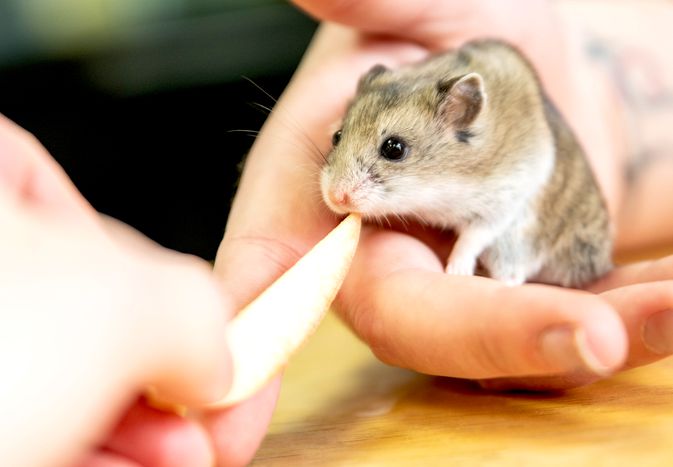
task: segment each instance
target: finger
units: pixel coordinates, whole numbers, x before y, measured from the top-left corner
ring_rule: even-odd
[[[500,37],[510,38],[512,42],[519,43],[522,35],[527,31],[522,31],[519,23],[511,20],[512,2],[467,2],[452,0],[437,2],[430,0],[411,2],[401,2],[394,0],[367,0],[363,1],[341,0],[293,0],[294,3],[318,19],[344,24],[365,32],[405,38],[436,50],[458,45],[467,40],[486,35],[488,31]],[[527,16],[545,24],[550,21],[550,11],[546,2],[534,0],[522,4],[518,1],[517,6],[526,8]]]
[[[624,367],[629,368],[641,366],[657,361],[673,354],[673,282],[663,281],[628,286],[607,291],[601,295],[617,312],[621,318],[627,333],[629,342],[629,351]],[[479,382],[483,388],[500,391],[513,389],[546,390],[555,390],[566,389],[591,383],[599,379],[596,375],[585,372],[574,372],[560,376],[517,378],[504,378]]]
[[[607,275],[588,287],[589,290],[596,293],[600,293],[611,289],[640,283],[662,281],[673,279],[673,255],[655,260],[644,261],[617,267]]]
[[[131,408],[117,426],[103,447],[120,457],[125,458],[145,467],[181,467],[185,466],[204,467],[213,466],[214,460],[211,444],[207,435],[198,423],[188,419],[182,418],[176,415],[158,411],[147,406],[144,402],[140,401]]]
[[[627,333],[629,342],[629,352],[625,365],[626,369],[651,363],[673,354],[673,285],[668,279],[672,278],[673,266],[673,256],[653,261],[646,261],[617,268],[605,277],[590,286],[589,290],[598,293],[619,313]],[[557,377],[539,378],[508,378],[482,382],[483,387],[495,390],[522,389],[539,390],[564,389],[591,383],[599,378],[585,373],[576,373]]]
[[[248,465],[258,448],[267,430],[277,399],[280,386],[280,378],[276,378],[257,394],[239,405],[222,410],[208,412],[203,415],[202,420],[211,437],[218,461],[218,466],[239,466]]]
[[[88,457],[76,465],[76,467],[148,467],[113,453],[102,450],[99,450],[87,456]]]
[[[218,284],[209,265],[199,258],[168,252],[153,256],[148,271],[144,271],[146,290],[138,296],[147,299],[151,303],[136,305],[144,309],[143,319],[136,323],[133,344],[149,355],[150,364],[145,366],[147,373],[140,376],[157,390],[161,399],[182,404],[191,407],[197,407],[220,400],[225,394],[231,383],[231,361],[226,339],[227,322],[235,309],[230,299]]]
[[[631,285],[607,291],[600,295],[616,309],[625,325],[630,342],[628,359],[626,363],[627,367],[641,366],[656,361],[673,354],[673,280]]]
[[[565,374],[548,376],[505,377],[480,380],[476,382],[485,390],[501,392],[506,391],[522,391],[547,392],[562,391],[591,384],[603,378],[594,373],[579,371],[574,371]]]
[[[293,0],[295,4],[319,20],[337,22],[365,32],[376,33],[392,33],[399,35],[411,34],[411,38],[428,40],[431,36],[427,24],[433,14],[441,14],[441,7],[437,9],[437,2],[428,1],[406,2],[396,2],[392,0],[369,0],[363,1],[341,0],[334,1],[326,0]]]
[[[384,362],[430,374],[475,379],[501,377],[560,374],[579,369],[599,375],[605,375],[619,368],[626,357],[627,347],[626,333],[619,317],[609,305],[598,297],[586,293],[539,285],[529,285],[511,288],[486,278],[451,276],[443,273],[441,261],[418,240],[396,232],[371,230],[361,238],[360,249],[340,295],[339,309],[346,320]]]
[[[35,137],[0,114],[0,179],[1,183],[11,195],[27,202],[34,206],[88,223],[94,222],[94,210],[89,204],[79,193],[63,170],[47,152]]]

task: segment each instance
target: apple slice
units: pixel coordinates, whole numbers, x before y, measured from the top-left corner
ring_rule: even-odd
[[[316,329],[332,303],[346,275],[358,244],[361,222],[360,214],[351,214],[345,219],[292,267],[232,319],[227,329],[227,337],[233,365],[233,380],[230,390],[224,398],[209,407],[218,408],[230,406],[249,398],[259,390],[286,364],[290,357]],[[148,400],[153,407],[184,414],[185,408],[161,399],[154,389],[150,388],[147,392]]]
[[[328,310],[340,287],[348,270],[357,246],[361,222],[360,215],[351,214],[257,298],[246,307],[231,321],[227,330],[228,342],[233,362],[233,382],[227,396],[211,406],[222,407],[237,403],[253,395],[285,365],[290,357],[307,339],[315,330]]]

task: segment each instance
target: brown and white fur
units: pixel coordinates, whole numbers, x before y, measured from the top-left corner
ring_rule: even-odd
[[[473,275],[478,259],[493,278],[515,285],[530,279],[567,286],[581,286],[611,270],[611,228],[606,206],[583,152],[574,135],[545,94],[533,69],[517,50],[496,40],[470,42],[457,50],[432,57],[423,62],[392,71],[377,65],[360,80],[357,92],[321,173],[321,189],[326,203],[335,213],[360,212],[366,217],[404,216],[443,229],[454,229],[459,236],[446,265],[448,274]],[[405,152],[386,152],[381,147],[389,142]],[[385,159],[382,154],[404,155],[396,160]]]

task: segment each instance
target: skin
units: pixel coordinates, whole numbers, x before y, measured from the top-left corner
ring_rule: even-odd
[[[257,292],[276,277],[337,223],[321,201],[317,179],[322,160],[309,139],[325,153],[360,76],[378,62],[389,67],[423,59],[426,55],[483,35],[499,36],[522,48],[538,69],[548,91],[573,126],[586,149],[614,220],[620,218],[623,193],[622,135],[618,118],[599,118],[619,114],[610,86],[589,66],[573,38],[567,35],[547,2],[534,0],[525,2],[432,2],[432,9],[424,2],[299,0],[295,3],[326,23],[322,25],[293,80],[278,103],[250,152],[220,251],[218,273],[244,295]],[[452,235],[410,225],[407,229],[370,226],[365,229],[355,261],[337,301],[338,312],[380,359],[391,364],[431,374],[476,379],[493,388],[559,389],[586,384],[628,367],[646,364],[670,354],[667,333],[658,347],[644,341],[643,336],[653,339],[647,323],[664,322],[659,313],[672,307],[670,260],[639,264],[637,276],[628,268],[617,269],[601,282],[584,291],[534,285],[509,288],[489,279],[444,275],[442,259],[449,256]],[[516,5],[516,10],[530,12],[524,19],[506,14]],[[243,267],[251,262],[269,265],[253,271]]]
[[[0,385],[0,399],[6,409],[0,422],[0,464],[25,466],[64,465],[120,467],[125,466],[211,466],[217,457],[219,465],[242,465],[251,458],[267,426],[278,389],[277,382],[246,403],[230,409],[185,418],[151,408],[139,397],[148,384],[154,385],[164,397],[195,407],[221,398],[230,386],[231,372],[225,336],[226,322],[239,306],[216,281],[207,262],[161,248],[122,223],[102,219],[79,194],[62,171],[33,137],[0,115],[0,214],[3,264],[0,283],[0,371],[6,384]]]
[[[103,224],[33,137],[5,120],[0,120],[0,218],[5,220],[4,257],[13,261],[6,271],[19,271],[48,284],[57,278],[70,287],[51,289],[51,299],[27,291],[16,281],[3,289],[1,311],[11,299],[40,316],[34,320],[1,313],[2,323],[17,326],[13,336],[32,336],[29,354],[22,339],[1,339],[0,365],[19,376],[23,367],[32,371],[15,393],[0,387],[4,407],[19,407],[21,418],[31,425],[2,422],[2,455],[14,455],[7,465],[33,465],[39,461],[34,442],[55,456],[43,465],[54,465],[57,458],[69,465],[108,467],[191,465],[243,465],[250,460],[264,433],[278,390],[277,381],[248,402],[222,412],[198,413],[187,419],[149,408],[137,397],[146,383],[157,382],[164,391],[195,404],[221,396],[228,384],[226,352],[218,322],[247,303],[337,223],[321,202],[316,180],[320,160],[305,138],[312,138],[324,152],[361,74],[377,62],[391,66],[421,59],[428,53],[486,33],[503,37],[523,47],[539,68],[546,85],[582,139],[618,225],[630,223],[621,201],[625,193],[619,124],[609,86],[583,62],[576,48],[569,47],[543,1],[516,2],[516,11],[530,12],[525,19],[509,15],[513,2],[461,2],[403,2],[388,0],[305,0],[297,3],[318,17],[333,22],[322,27],[299,70],[252,149],[216,264],[217,287],[202,263],[153,246],[126,227]],[[562,388],[585,384],[618,370],[650,363],[673,353],[671,325],[673,258],[623,267],[583,292],[533,285],[509,288],[485,278],[457,278],[444,275],[440,258],[448,257],[452,235],[411,227],[408,232],[372,227],[366,229],[356,261],[338,302],[341,315],[384,361],[434,374],[479,379],[487,388]],[[62,375],[73,375],[70,395],[40,384],[57,363]],[[583,108],[584,96],[602,96],[601,107],[593,112]],[[646,240],[647,232],[629,234],[629,246]],[[41,250],[25,247],[24,237],[40,240]],[[58,338],[71,344],[63,349],[50,344]],[[81,348],[76,360],[65,350]],[[156,310],[166,313],[169,319],[156,320]],[[545,340],[540,332],[560,328]],[[661,198],[642,194],[638,202]],[[586,351],[597,357],[587,366]],[[558,52],[545,59],[547,47]],[[69,249],[95,258],[65,253]],[[31,353],[40,360],[24,362]],[[575,338],[568,343],[568,329]]]
[[[618,5],[606,4],[602,2],[589,2],[561,4],[565,17],[582,18],[592,32],[591,53],[591,64],[606,75],[607,79],[617,84],[617,98],[624,107],[623,117],[629,120],[627,144],[629,148],[624,175],[626,193],[619,218],[620,224],[618,230],[620,247],[624,250],[637,250],[645,244],[651,247],[669,245],[673,226],[673,187],[668,182],[673,174],[673,135],[670,130],[673,119],[673,61],[661,45],[671,41],[670,26],[673,14],[669,1],[661,0],[648,3],[646,7],[629,2]],[[643,27],[647,28],[649,34],[642,34]],[[588,44],[583,47],[589,51]]]

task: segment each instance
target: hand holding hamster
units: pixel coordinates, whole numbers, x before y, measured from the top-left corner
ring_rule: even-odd
[[[605,111],[606,105],[595,106],[584,99],[585,81],[610,89],[607,77],[586,72],[586,64],[575,60],[583,55],[558,40],[563,23],[549,3],[536,0],[471,1],[437,0],[429,10],[424,2],[401,2],[394,0],[369,0],[357,3],[320,0],[300,0],[301,5],[317,18],[326,20],[250,151],[216,262],[219,276],[230,284],[240,304],[248,302],[337,224],[337,218],[328,209],[317,186],[318,172],[325,162],[316,148],[325,153],[330,148],[328,127],[343,116],[361,75],[378,62],[394,69],[420,61],[438,50],[447,50],[473,38],[488,35],[503,38],[519,47],[534,63],[547,90],[582,139],[612,214],[618,216],[621,208],[617,164],[605,142],[617,142],[620,135]],[[498,281],[480,277],[445,274],[443,260],[449,256],[450,234],[434,228],[419,229],[411,222],[406,232],[370,224],[364,226],[358,251],[334,308],[343,320],[385,363],[433,375],[495,381],[501,386],[533,389],[574,387],[592,382],[620,369],[625,362],[631,368],[661,359],[665,352],[655,353],[643,344],[644,331],[659,311],[673,308],[668,279],[673,278],[673,263],[657,262],[617,268],[590,287],[589,291],[532,284],[508,288]],[[487,76],[482,77],[488,106],[495,97]],[[348,138],[344,129],[341,146]],[[511,14],[525,8],[526,14]]]
[[[456,230],[458,237],[445,270],[456,275],[474,275],[478,258],[492,277],[514,286],[528,279],[574,287],[585,285],[611,271],[612,237],[607,207],[576,137],[541,88],[537,75],[519,52],[499,40],[473,41],[458,49],[397,70],[376,66],[361,78],[356,95],[345,116],[342,128],[333,135],[333,148],[321,173],[321,187],[325,202],[335,213],[357,212],[374,219],[390,216],[410,218],[434,227]]]

